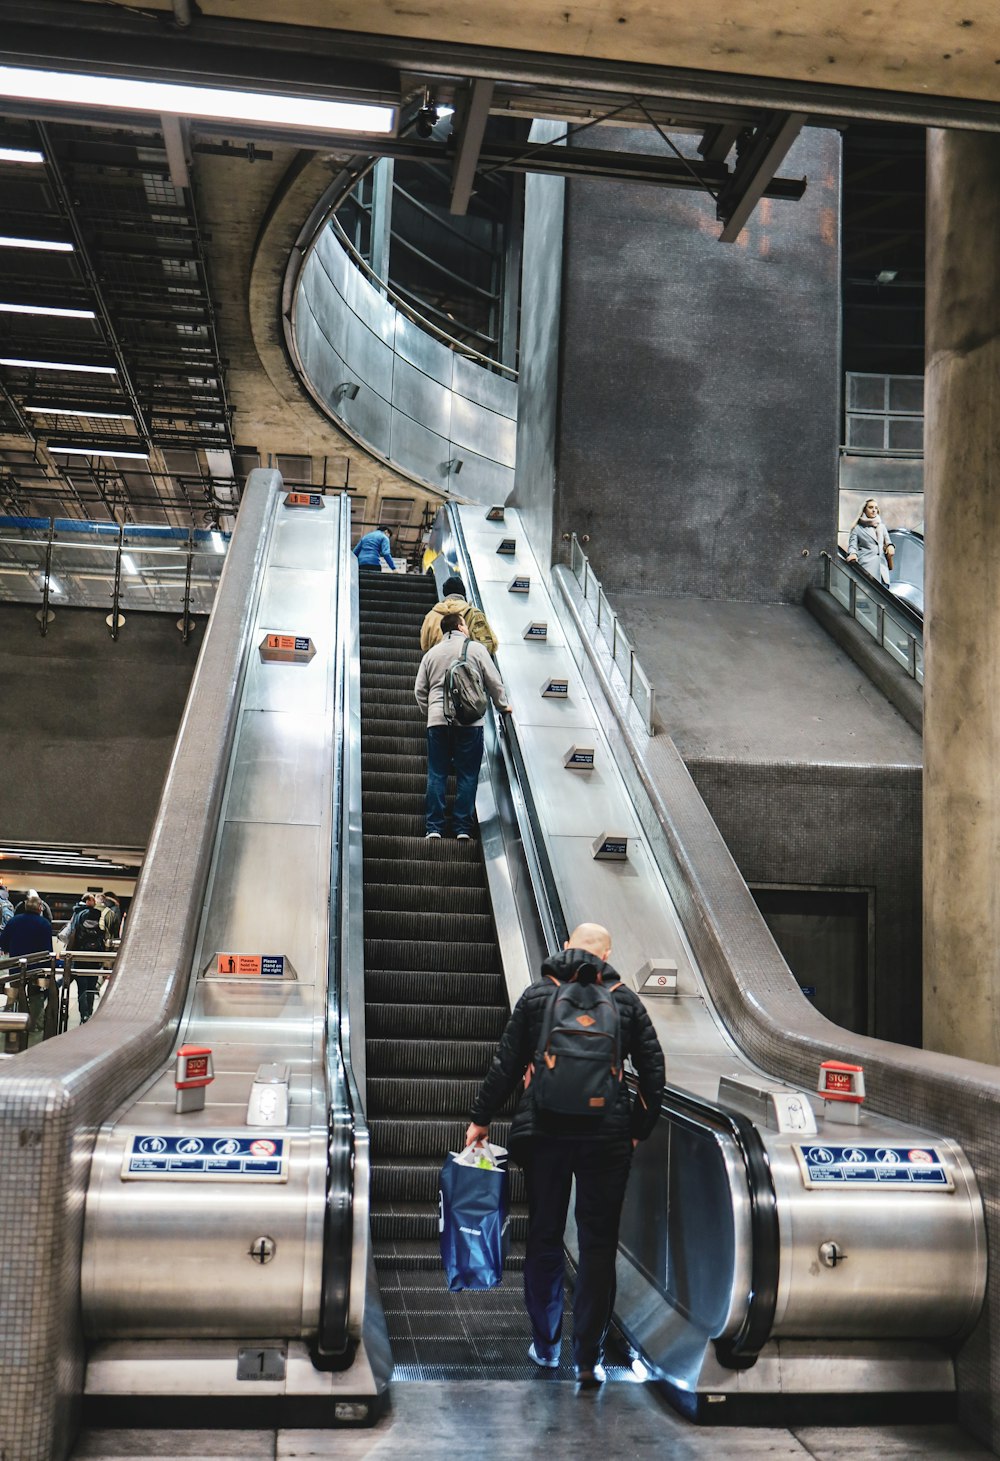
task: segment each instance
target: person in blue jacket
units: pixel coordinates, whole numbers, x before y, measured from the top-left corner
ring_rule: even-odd
[[[16,958],[35,953],[52,951],[52,925],[42,914],[42,901],[36,893],[29,893],[23,904],[24,911],[12,917],[0,933],[0,957]],[[46,996],[34,980],[24,982],[30,1015],[29,1032],[41,1029]],[[13,1008],[15,990],[14,985],[7,985],[8,1008]]]
[[[395,570],[395,564],[390,551],[390,540],[391,528],[380,528],[364,534],[352,550],[359,562],[359,570],[380,572],[382,559],[386,562],[391,570]]]

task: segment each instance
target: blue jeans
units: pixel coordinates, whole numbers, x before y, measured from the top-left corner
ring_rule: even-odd
[[[86,1022],[92,1014],[95,1000],[95,995],[99,982],[99,975],[79,975],[77,979],[78,1006],[81,1022]]]
[[[453,809],[454,834],[471,833],[479,771],[483,754],[484,736],[483,726],[444,725],[427,727],[427,756],[426,831],[443,834],[445,830],[445,805],[447,780],[450,767],[455,766],[456,791]]]

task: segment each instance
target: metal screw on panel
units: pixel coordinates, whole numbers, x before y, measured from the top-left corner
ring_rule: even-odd
[[[818,1253],[823,1264],[831,1268],[835,1268],[837,1264],[846,1260],[847,1256],[835,1241],[825,1241],[819,1246]]]
[[[248,1255],[256,1262],[262,1265],[271,1261],[276,1251],[276,1244],[274,1239],[265,1235],[254,1239],[248,1250]]]

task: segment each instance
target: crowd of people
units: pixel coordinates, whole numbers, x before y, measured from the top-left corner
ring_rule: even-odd
[[[114,948],[120,938],[122,918],[121,902],[112,891],[82,893],[68,919],[56,929],[51,907],[35,889],[29,889],[17,903],[13,901],[6,885],[0,882],[0,958],[9,959],[42,953],[55,954],[60,961],[65,953],[98,953]],[[29,1034],[42,1029],[46,1000],[54,994],[51,977],[43,973],[23,981],[29,1012]],[[75,973],[80,1024],[91,1018],[101,977],[101,972],[83,972],[78,968]],[[19,1001],[21,981],[5,981],[0,973],[0,985],[4,987],[8,1009]]]

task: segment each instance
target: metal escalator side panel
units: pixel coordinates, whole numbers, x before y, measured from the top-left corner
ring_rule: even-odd
[[[660,1119],[651,1137],[637,1148],[622,1218],[620,1252],[666,1303],[658,1318],[645,1301],[634,1307],[642,1333],[634,1338],[655,1360],[662,1361],[660,1332],[669,1328],[666,1306],[707,1340],[714,1341],[718,1362],[730,1370],[750,1367],[771,1334],[779,1279],[779,1237],[776,1200],[762,1143],[752,1122],[668,1087]]]
[[[333,715],[335,740],[326,1061],[329,1106],[329,1144],[320,1317],[316,1353],[321,1364],[346,1364],[377,1316],[369,1302],[370,1241],[368,1220],[369,1142],[364,1113],[364,1016],[363,893],[361,839],[360,704],[357,563],[351,551],[350,498],[341,498],[336,623],[337,641]]]
[[[330,723],[328,680],[332,665],[333,577],[339,520],[330,512],[308,529],[276,502],[280,479],[274,473],[253,610],[247,617],[224,800],[214,832],[212,861],[201,885],[196,945],[184,971],[189,988],[180,1031],[185,1040],[215,1048],[215,1076],[204,1111],[179,1116],[174,1110],[173,1067],[162,1067],[102,1133],[101,1158],[88,1196],[83,1301],[88,1332],[103,1339],[280,1335],[284,1339],[314,1338],[319,1323],[330,1101],[324,1071],[327,986],[327,913],[331,833],[328,804]],[[256,1069],[268,1061],[288,1066],[288,1124],[247,1135],[247,1102]],[[196,1173],[180,1161],[134,1170],[124,1162],[138,1138],[172,1151],[181,1138],[205,1155]],[[226,1165],[221,1159],[227,1144],[240,1135],[247,1143],[281,1143],[282,1173],[265,1177],[254,1160]],[[255,977],[235,978],[218,956],[223,951],[284,956],[275,978],[258,963]],[[265,635],[311,635],[311,654],[298,664],[265,655]],[[273,1251],[255,1258],[259,1239]]]
[[[887,1182],[880,1188],[846,1184],[843,1190],[807,1190],[794,1149],[768,1132],[769,1161],[781,1207],[781,1281],[773,1331],[774,1338],[885,1339],[939,1339],[955,1345],[974,1325],[984,1302],[987,1259],[983,1210],[972,1166],[956,1141],[933,1137],[933,1148],[945,1161],[954,1189],[913,1191]],[[832,1267],[820,1261],[820,1248],[834,1242],[844,1258]],[[837,1142],[850,1138],[829,1133],[822,1140]]]

